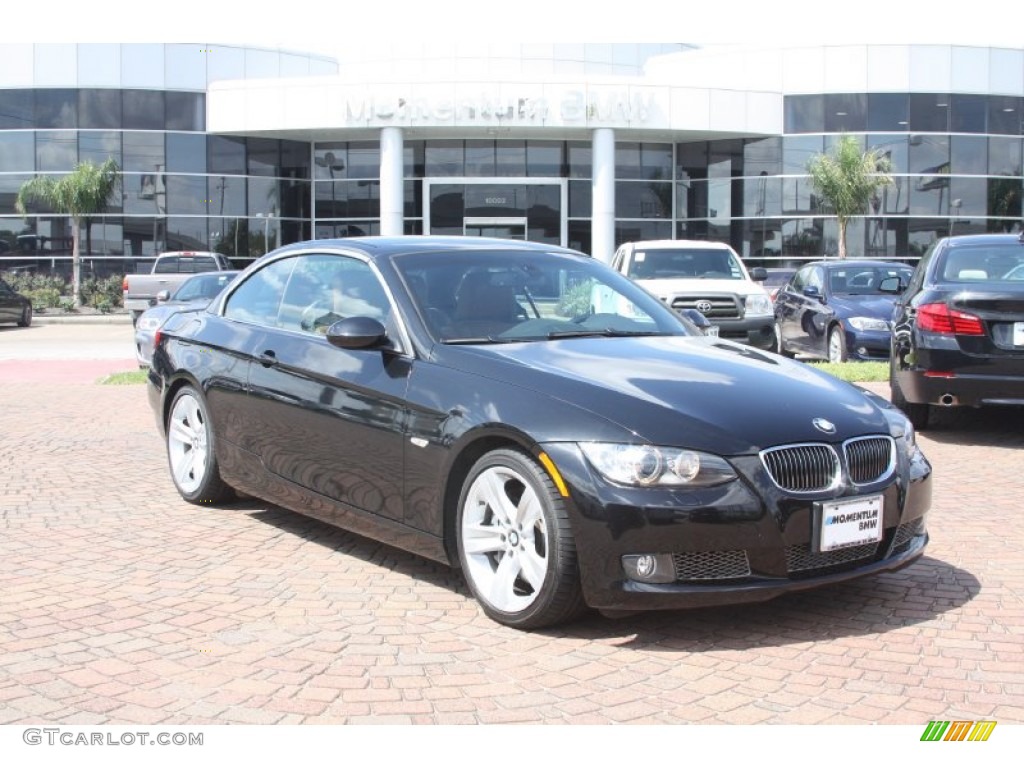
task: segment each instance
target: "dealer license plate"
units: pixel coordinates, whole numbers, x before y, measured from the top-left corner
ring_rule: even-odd
[[[1024,347],[1024,322],[1015,322],[1013,328],[1013,346],[1020,346]]]
[[[877,542],[881,540],[883,533],[883,496],[878,495],[820,503],[820,550],[825,552]]]

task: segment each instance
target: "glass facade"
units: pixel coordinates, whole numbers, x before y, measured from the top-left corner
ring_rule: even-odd
[[[851,134],[890,161],[894,184],[881,190],[867,212],[850,223],[847,240],[850,256],[916,258],[939,236],[1019,228],[1024,194],[1024,98],[951,93],[843,93],[783,97],[783,135],[741,139],[636,141],[619,129],[615,152],[615,244],[629,240],[685,238],[727,241],[748,261],[764,265],[836,254],[838,233],[834,217],[823,211],[805,171],[809,160],[830,148],[841,133]],[[19,186],[37,174],[67,174],[81,161],[114,158],[122,169],[120,192],[105,214],[82,223],[84,267],[98,274],[133,271],[164,249],[214,249],[241,265],[277,246],[306,239],[380,234],[381,227],[380,143],[376,140],[315,142],[207,134],[205,92],[103,88],[0,89],[0,253],[5,265],[56,263],[71,252],[68,220],[38,206],[23,218],[13,208]],[[406,138],[403,146],[405,234],[499,232],[591,251],[593,148],[586,133],[576,140],[520,138]]]
[[[141,268],[160,251],[177,249],[218,250],[241,265],[279,245],[311,237],[311,144],[285,140],[214,136],[205,134],[205,93],[120,89],[0,89],[0,254],[5,268],[34,265],[67,270],[71,244],[70,221],[36,204],[24,218],[15,211],[15,199],[22,184],[36,175],[67,173],[86,160],[99,164],[112,157],[121,169],[121,183],[105,214],[82,223],[81,248],[86,272],[98,275],[121,273]]]

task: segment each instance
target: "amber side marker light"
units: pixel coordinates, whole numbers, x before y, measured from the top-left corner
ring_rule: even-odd
[[[562,477],[551,459],[545,452],[540,452],[539,459],[548,472],[556,486],[561,496],[566,498],[569,496],[567,488]]]

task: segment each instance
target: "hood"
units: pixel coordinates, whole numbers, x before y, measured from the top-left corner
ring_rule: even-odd
[[[845,318],[859,316],[891,321],[893,310],[897,297],[886,295],[833,295],[829,300],[829,306],[841,317]]]
[[[761,293],[768,294],[759,284],[749,281],[734,279],[669,278],[648,280],[640,279],[634,281],[659,298],[668,297],[679,294],[734,294],[744,296]]]
[[[703,337],[668,336],[664,337],[571,339],[547,342],[448,347],[441,362],[514,386],[543,393],[570,406],[585,409],[652,443],[682,446],[728,455],[750,454],[771,446],[803,442],[835,442],[865,434],[888,434],[888,423],[880,408],[859,389],[805,364],[728,341]],[[823,418],[836,425],[835,435],[825,435],[814,426],[813,420]]]

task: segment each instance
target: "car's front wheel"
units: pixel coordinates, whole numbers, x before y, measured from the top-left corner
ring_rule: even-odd
[[[503,624],[521,629],[535,629],[567,621],[584,611],[575,547],[564,502],[547,473],[533,459],[517,450],[498,449],[488,453],[476,462],[465,481],[459,500],[456,533],[460,563],[470,589],[489,617]]]
[[[206,403],[199,391],[191,386],[184,386],[175,394],[170,410],[167,426],[167,451],[172,479],[180,495],[187,501],[197,504],[216,504],[231,499],[233,491],[221,478],[214,450],[214,436]]]
[[[844,329],[839,325],[834,325],[829,333],[827,354],[829,363],[845,363],[848,359],[848,353]]]
[[[782,335],[781,326],[779,323],[775,323],[774,328],[774,351],[778,354],[790,358],[794,357],[794,353],[788,351],[785,346]]]

